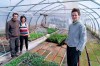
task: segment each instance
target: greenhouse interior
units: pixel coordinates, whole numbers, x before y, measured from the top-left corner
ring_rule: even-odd
[[[100,66],[100,0],[0,0],[0,66],[68,66],[67,63],[67,45],[65,42],[66,38],[68,38],[68,33],[69,27],[72,23],[72,21],[71,12],[73,8],[77,8],[79,9],[81,14],[80,16],[80,20],[82,24],[86,27],[87,33],[87,40],[86,45],[83,51],[82,51],[78,61],[77,66]],[[21,40],[19,40],[18,45],[18,51],[19,55],[13,58],[11,56],[12,51],[10,46],[10,39],[12,38],[8,39],[6,37],[6,27],[8,23],[8,21],[12,19],[14,13],[16,13],[18,14],[18,18],[19,22],[21,20],[20,18],[21,16],[25,16],[26,18],[25,20],[27,24],[29,30],[28,44],[28,50],[26,50],[26,46],[24,41],[24,43],[22,53],[20,53],[20,46]],[[11,29],[13,32],[13,29],[18,28],[13,25],[11,26],[16,27]],[[73,33],[77,33],[77,31]],[[13,34],[15,34],[14,32]]]

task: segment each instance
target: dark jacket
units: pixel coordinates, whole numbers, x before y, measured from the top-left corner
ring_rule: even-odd
[[[13,19],[12,19],[6,23],[6,38],[8,38],[19,37],[20,33],[19,29],[19,25],[20,21],[16,20],[18,21],[13,21]]]

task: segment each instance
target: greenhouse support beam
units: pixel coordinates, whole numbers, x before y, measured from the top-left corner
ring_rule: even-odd
[[[27,12],[32,12],[39,11],[37,12],[42,11],[50,11],[48,10],[31,10]],[[60,9],[56,10],[51,10],[53,11],[64,10],[73,10],[71,9]],[[93,9],[100,9],[100,8],[90,8]],[[84,9],[83,8],[79,8],[81,9],[79,10],[83,10]],[[17,11],[20,12],[26,12],[24,11]],[[84,8],[85,9],[89,9],[88,8]],[[90,12],[93,13],[95,12]],[[8,12],[7,10],[6,12]],[[43,8],[44,8],[44,7],[43,6]]]
[[[91,1],[100,6],[100,4],[97,2],[93,0],[91,0]]]
[[[93,2],[100,6],[100,4],[97,2],[93,0],[91,1]],[[99,39],[100,37],[100,27],[99,29]],[[99,17],[100,19],[100,16]],[[100,24],[99,23],[99,25],[100,25]]]
[[[44,7],[39,10],[38,9],[36,13],[34,13],[34,15],[45,8],[49,7],[50,6],[54,4],[50,4]]]
[[[25,6],[38,5],[48,4],[61,3],[66,3],[71,2],[75,2],[88,1],[92,1],[90,0],[77,0],[73,1],[67,1],[57,2],[59,1],[53,2],[46,3],[36,4],[32,4],[22,5],[12,6],[0,7],[0,8],[4,8],[15,7]],[[21,0],[21,1],[22,1],[23,0]]]
[[[92,9],[84,5],[79,3],[81,5],[91,10],[100,17],[100,15]],[[99,34],[100,32],[100,26],[98,21],[96,20],[99,30]]]
[[[27,12],[37,5],[36,3],[36,5],[34,5],[31,7],[26,11],[24,12]],[[47,0],[44,0],[38,3],[38,4],[42,4],[41,3]]]
[[[23,1],[25,0],[22,0],[16,4],[10,11],[12,11],[15,7]],[[6,23],[10,14],[10,12],[9,12],[7,16]]]
[[[96,33],[96,26],[94,20],[89,16],[92,20],[94,25],[95,31]],[[95,17],[93,16],[95,15],[93,15],[89,12],[84,9],[84,11],[88,12],[90,15],[94,17],[95,21],[96,21]],[[93,28],[92,29],[93,31]]]
[[[33,14],[33,16],[37,13],[43,9],[48,7],[52,5],[51,3],[50,5],[48,5],[44,7],[39,10],[37,10],[37,12]],[[29,23],[31,23],[32,18],[31,18]],[[36,20],[36,24],[37,26],[37,22]],[[39,17],[40,17],[40,16],[39,15]]]
[[[31,9],[37,5],[34,5],[31,7],[26,11],[24,12],[27,12]],[[29,23],[29,28],[30,30],[30,25],[32,18],[32,16]],[[39,4],[40,4],[45,1],[47,0],[44,0],[38,3]]]
[[[57,7],[62,6],[60,5],[62,4],[58,5],[48,10],[51,10]],[[30,22],[31,24],[32,19],[31,17]],[[46,10],[44,13],[47,12]]]
[[[62,4],[58,5],[48,10],[49,11],[56,8],[60,6],[62,6]],[[43,12],[46,13],[48,11]]]
[[[38,18],[37,18],[35,27],[37,27],[37,23],[41,15],[40,14]]]

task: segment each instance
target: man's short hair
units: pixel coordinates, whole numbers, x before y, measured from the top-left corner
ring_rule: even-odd
[[[75,12],[79,13],[77,14],[80,15],[80,10],[77,8],[73,8],[71,13]]]
[[[11,16],[18,15],[18,13],[13,13],[13,15]]]

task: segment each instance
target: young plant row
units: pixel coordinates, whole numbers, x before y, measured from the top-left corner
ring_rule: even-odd
[[[56,43],[59,45],[65,44],[64,43],[64,42],[67,37],[67,35],[55,33],[56,34],[52,34],[47,40],[48,41]]]
[[[50,34],[56,31],[57,31],[57,29],[51,28],[47,28],[48,35],[49,34]]]
[[[25,54],[21,56],[16,59],[12,60],[12,61],[5,65],[3,66],[58,66],[58,64],[54,62],[49,62],[44,60],[44,57],[36,53],[30,54],[32,53],[25,53]]]
[[[31,54],[28,53],[26,53],[22,55],[17,58],[13,59],[8,63],[3,66],[19,66],[17,65],[21,62]]]
[[[29,39],[30,40],[34,40],[43,36],[45,35],[42,33],[31,33]]]

